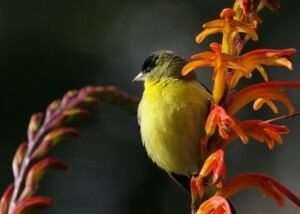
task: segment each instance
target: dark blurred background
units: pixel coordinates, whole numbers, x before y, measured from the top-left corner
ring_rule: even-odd
[[[209,50],[209,43],[221,40],[221,34],[207,38],[200,46],[194,42],[194,38],[202,29],[202,24],[218,17],[223,7],[232,7],[233,1],[212,0],[208,1],[198,0],[185,1],[173,0],[154,0],[148,1],[126,0],[92,0],[86,1],[72,0],[0,0],[0,83],[1,99],[0,188],[1,194],[12,181],[11,163],[14,153],[20,142],[25,141],[28,122],[32,113],[44,111],[48,104],[63,95],[67,90],[80,88],[87,85],[113,85],[133,95],[141,97],[143,85],[130,82],[140,70],[144,59],[151,52],[161,49],[171,49],[187,58],[196,53]],[[51,152],[51,156],[57,157],[67,162],[71,166],[68,172],[51,172],[42,178],[39,194],[52,197],[56,203],[53,207],[40,213],[50,214],[83,213],[91,214],[144,213],[190,213],[190,200],[188,195],[169,178],[167,174],[152,164],[142,146],[136,118],[113,106],[103,103],[93,111],[92,118],[75,124],[83,131],[80,139],[64,141]],[[299,116],[286,121],[280,121],[279,124],[286,124],[291,130],[290,134],[284,137],[284,144],[275,146],[274,151],[269,151],[266,145],[251,141],[247,146],[237,141],[230,146],[225,156],[228,170],[228,179],[247,171],[269,174],[300,196],[300,133]],[[265,8],[260,15],[264,22],[258,30],[260,40],[256,42],[249,41],[244,51],[260,48],[286,48],[293,47],[300,50],[299,31],[299,1],[282,1],[282,6],[279,12],[275,13]],[[300,213],[299,209],[295,210],[294,205],[287,200],[286,207],[279,209],[272,199],[263,197],[258,190],[248,189],[231,198],[240,213],[275,213]],[[299,81],[299,54],[295,54],[294,59],[295,72],[291,72],[284,68],[266,68],[271,80],[290,80]],[[267,119],[275,117],[267,107],[259,112],[253,112],[250,105],[239,117],[244,119],[262,117]],[[211,79],[212,69],[201,69],[198,73],[202,81],[211,88]],[[290,96],[300,112],[299,91],[293,89]],[[256,70],[253,79],[243,81],[239,86],[263,80]]]

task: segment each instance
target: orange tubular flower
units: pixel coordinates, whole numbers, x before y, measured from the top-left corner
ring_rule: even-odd
[[[254,108],[255,110],[259,109],[262,105],[264,103],[268,104],[275,113],[277,112],[277,109],[270,100],[280,100],[288,109],[290,115],[296,112],[293,105],[290,101],[287,96],[286,97],[287,92],[279,87],[287,87],[296,88],[300,89],[300,82],[293,82],[275,81],[273,82],[267,82],[253,85],[245,88],[235,94],[231,96],[227,102],[228,104],[226,110],[229,115],[234,115],[237,111],[250,102],[254,100],[258,100],[254,104]]]
[[[213,177],[212,175],[213,180],[213,184],[217,184],[219,188],[220,187],[222,186],[221,182],[221,178],[225,179],[226,175],[224,159],[224,154],[223,150],[219,149],[208,157],[205,162],[200,172],[198,177],[200,177],[199,182],[198,180],[197,183],[198,186],[200,180],[201,182],[202,180],[202,178],[207,177],[212,171],[213,173]]]
[[[228,54],[222,53],[221,50],[222,48],[220,44],[216,43],[211,43],[210,47],[212,51],[213,52],[205,52],[194,55],[191,57],[194,61],[190,62],[184,66],[182,71],[182,75],[186,75],[187,74],[191,71],[197,68],[206,66],[213,67],[215,67],[214,68],[213,81],[218,71],[227,69],[228,67],[228,62],[231,61],[235,60],[238,58],[236,56],[232,56]]]
[[[248,142],[248,138],[245,134],[241,127],[237,124],[235,119],[229,116],[223,108],[224,107],[218,106],[214,106],[210,113],[208,117],[205,125],[206,135],[208,136],[212,136],[215,132],[216,126],[218,126],[219,130],[219,135],[224,139],[228,139],[229,137],[228,133],[231,130],[237,134],[245,144],[246,143]]]
[[[268,81],[268,77],[266,73],[261,65],[286,66],[289,70],[293,70],[292,62],[288,59],[292,54],[296,52],[296,50],[292,48],[288,49],[280,50],[261,49],[249,52],[238,58],[233,61],[228,61],[228,67],[236,70],[235,71],[230,82],[230,87],[231,89],[235,87],[239,79],[243,76],[247,78],[251,78],[254,69],[258,69],[266,81]]]
[[[220,196],[214,196],[212,197],[203,203],[201,205],[197,212],[197,214],[230,214],[232,213],[228,201],[224,198]]]
[[[222,19],[218,19],[207,23],[203,25],[203,28],[207,28],[199,34],[196,38],[196,42],[199,43],[203,41],[208,35],[219,33],[223,33],[223,34],[225,38],[229,38],[234,32],[239,32],[247,34],[255,41],[257,41],[258,37],[254,29],[256,25],[247,24],[241,21],[235,20],[232,18],[237,14],[234,10],[230,8],[226,8],[221,12],[220,17]]]
[[[213,79],[214,81],[217,71],[222,69],[226,69],[228,65],[228,61],[233,59],[234,61],[235,57],[221,52],[221,45],[217,43],[211,43],[210,47],[212,51],[213,52],[205,52],[194,55],[191,58],[195,61],[190,62],[184,66],[182,71],[182,75],[185,75],[197,68],[207,66],[216,68],[214,70]]]
[[[272,196],[276,201],[279,207],[285,206],[284,205],[284,201],[283,194],[287,197],[292,201],[299,207],[300,205],[300,199],[285,187],[283,186],[278,182],[272,178],[268,176],[259,174],[249,173],[250,174],[246,174],[240,175],[234,178],[224,185],[216,194],[216,195],[221,196],[225,198],[227,198],[233,195],[239,191],[246,188],[254,186],[255,187],[262,191],[264,195],[268,196]]]
[[[213,95],[214,103],[217,104],[220,100],[223,95],[226,82],[226,73],[225,71],[227,70],[229,61],[232,61],[238,58],[236,56],[232,56],[221,52],[222,48],[220,44],[216,43],[212,43],[210,46],[213,52],[205,52],[198,54],[194,55],[191,57],[194,61],[191,62],[184,66],[183,70],[182,71],[182,75],[186,75],[187,74],[191,71],[197,68],[205,66],[214,67],[213,80],[215,80],[213,91]]]
[[[287,58],[297,51],[291,48],[290,49],[278,50],[263,49],[252,51],[247,53],[242,56],[234,56],[227,54],[221,52],[221,45],[213,42],[210,46],[213,52],[205,52],[198,54],[192,56],[193,61],[184,66],[182,73],[184,75],[195,69],[199,67],[207,66],[214,67],[213,79],[215,82],[213,90],[213,96],[215,105],[219,102],[223,95],[226,82],[226,70],[229,68],[235,70],[228,80],[230,89],[234,88],[237,84],[240,78],[243,76],[250,78],[254,69],[258,69],[266,81],[268,81],[268,77],[266,73],[261,65],[265,65],[284,66],[293,71],[293,67],[291,61]],[[270,104],[271,103],[268,99],[264,99],[265,102]]]
[[[275,125],[270,123],[259,120],[247,120],[249,121],[244,121],[239,123],[239,125],[244,132],[244,133],[260,142],[261,143],[266,142],[269,148],[269,149],[273,149],[276,141],[280,145],[283,141],[280,135],[283,134],[287,134],[289,131],[288,127]],[[227,146],[234,140],[239,136],[235,133],[231,131],[232,132],[228,132],[229,138],[220,142],[219,143],[219,149],[223,149]]]

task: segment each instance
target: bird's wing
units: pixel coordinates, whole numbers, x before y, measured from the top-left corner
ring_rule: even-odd
[[[172,173],[168,173],[172,179],[176,182],[181,186],[190,194],[191,190],[190,192],[190,178],[184,175],[180,175],[170,172]]]

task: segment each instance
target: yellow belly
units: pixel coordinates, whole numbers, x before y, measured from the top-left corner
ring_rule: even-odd
[[[200,141],[204,133],[204,126],[208,111],[208,99],[212,96],[196,81],[172,80],[165,80],[155,84],[151,84],[145,83],[145,89],[142,100],[139,106],[138,115],[141,129],[142,141],[150,158],[160,167],[169,172],[173,172],[177,174],[190,176],[193,172],[198,172],[201,163],[199,163],[200,155]]]

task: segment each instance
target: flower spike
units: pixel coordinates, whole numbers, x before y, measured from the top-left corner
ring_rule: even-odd
[[[261,190],[264,194],[272,196],[277,202],[279,206],[283,206],[283,195],[285,195],[300,207],[300,199],[272,178],[257,174],[248,174],[239,176],[221,187],[221,177],[225,175],[225,167],[223,159],[223,149],[238,137],[246,144],[250,136],[261,143],[266,142],[269,149],[273,149],[277,141],[280,145],[283,141],[281,135],[289,133],[288,127],[272,124],[274,120],[291,117],[296,114],[294,106],[287,96],[287,92],[283,87],[300,88],[300,82],[269,82],[268,75],[263,66],[283,66],[293,71],[293,65],[290,58],[297,51],[292,48],[280,50],[262,49],[251,51],[243,55],[239,55],[248,39],[259,40],[256,31],[257,25],[263,22],[257,14],[265,6],[277,11],[279,4],[274,0],[236,0],[233,9],[227,8],[222,11],[219,19],[211,21],[203,25],[204,30],[196,36],[196,42],[200,43],[209,35],[219,33],[223,34],[222,44],[212,43],[210,47],[212,51],[200,53],[192,56],[193,61],[186,64],[181,72],[184,76],[194,69],[206,66],[215,68],[212,76],[213,84],[213,99],[205,126],[206,135],[201,142],[202,148],[205,152],[205,158],[203,166],[197,178],[195,185],[193,176],[192,183],[194,198],[206,199],[205,191],[210,187],[219,189],[215,195],[201,204],[196,214],[203,213],[231,213],[227,198],[236,192],[249,186],[254,186]],[[233,117],[235,113],[247,104],[253,101],[253,110],[258,110],[265,104],[269,106],[274,113],[278,113],[279,111],[274,101],[281,101],[288,108],[288,115],[278,117],[267,121],[257,120],[240,121]],[[253,85],[236,92],[231,89],[234,89],[242,77],[251,78],[254,70],[259,71],[266,83]],[[209,174],[213,175],[207,178]]]
[[[200,43],[209,35],[219,33],[223,33],[224,37],[229,38],[233,33],[238,32],[245,33],[249,35],[254,41],[258,41],[258,37],[255,31],[255,26],[251,24],[247,24],[241,21],[235,20],[233,18],[236,14],[234,10],[229,8],[226,8],[221,12],[220,17],[222,19],[218,19],[207,23],[203,25],[203,29],[204,27],[206,29],[200,33],[196,38],[196,43]]]

